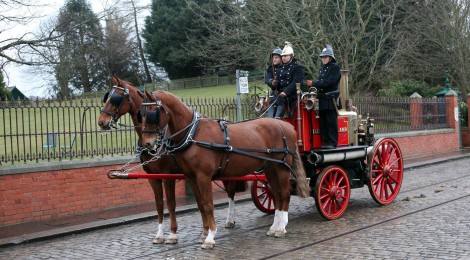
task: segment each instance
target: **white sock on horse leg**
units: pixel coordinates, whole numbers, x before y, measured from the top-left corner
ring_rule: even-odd
[[[172,239],[176,239],[177,241],[178,238],[176,233],[170,232],[169,237],[167,238]]]
[[[280,211],[280,215],[279,219],[280,217],[279,224],[279,230],[283,230],[284,231],[286,226],[288,223],[288,212],[286,211]]]
[[[156,237],[158,238],[159,237],[163,237],[164,235],[164,224],[162,223],[163,224],[158,224],[158,229]]]
[[[277,230],[279,219],[278,221],[280,212],[279,210],[275,210],[275,214],[273,223],[269,230]]]
[[[217,234],[217,229],[214,231],[213,231],[209,229],[209,233],[204,242],[207,243],[205,242],[210,243],[214,243],[215,245],[215,241],[214,239],[216,232]]]
[[[235,211],[234,206],[235,208],[235,203],[233,199],[230,199],[229,202],[228,214],[227,216],[226,223],[233,222],[234,222],[234,215]]]

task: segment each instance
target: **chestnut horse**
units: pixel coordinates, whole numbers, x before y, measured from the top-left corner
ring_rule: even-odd
[[[104,104],[98,120],[98,125],[104,130],[109,130],[119,119],[122,116],[129,113],[132,119],[135,129],[141,141],[141,122],[139,122],[139,115],[145,95],[137,89],[130,83],[122,80],[115,76],[112,78],[113,84],[113,89],[104,96],[103,101]],[[158,218],[158,231],[153,243],[157,244],[162,243],[173,244],[178,242],[177,233],[177,226],[175,210],[176,205],[175,196],[175,180],[168,180],[148,179],[154,193]],[[174,160],[171,155],[165,155],[159,159],[151,162],[143,166],[144,171],[148,173],[159,173],[176,174],[182,172],[177,167]],[[229,199],[229,209],[226,224],[226,228],[233,228],[235,224],[234,215],[234,200],[235,192],[243,191],[245,187],[243,182],[224,182]],[[164,211],[163,190],[162,183],[164,187],[167,200],[167,206],[170,217],[170,234],[166,240],[164,234],[163,215]],[[140,154],[141,163],[150,160],[153,156],[145,152]],[[190,180],[186,180],[193,191],[195,196],[198,197],[197,188],[194,182]],[[203,223],[204,230],[201,236],[201,243],[208,234],[208,223]]]
[[[160,91],[150,93],[146,92],[147,99],[152,101],[143,105],[142,115],[143,119],[142,144],[149,149],[158,146],[162,130],[167,125],[171,135],[162,140],[168,151],[174,155],[178,165],[186,176],[196,181],[200,192],[201,214],[209,224],[209,233],[201,248],[213,248],[215,244],[214,236],[217,230],[214,214],[213,196],[210,182],[216,177],[234,177],[243,176],[256,171],[264,171],[273,193],[276,209],[273,223],[268,232],[268,236],[283,237],[286,233],[285,228],[288,222],[288,212],[291,190],[291,180],[296,184],[298,196],[309,197],[310,189],[298,150],[296,132],[292,125],[282,120],[267,118],[262,118],[236,123],[232,123],[195,117],[194,112],[177,97],[168,92]]]

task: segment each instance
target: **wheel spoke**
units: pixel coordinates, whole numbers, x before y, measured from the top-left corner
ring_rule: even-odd
[[[340,211],[342,207],[341,203],[337,200],[335,200],[336,209],[335,212],[336,212]]]
[[[340,176],[340,178],[336,184],[338,186],[344,182],[344,176]]]
[[[261,204],[264,205],[265,205],[265,203],[268,199],[269,201],[269,196],[265,196],[262,201]]]
[[[332,186],[333,186],[337,185],[338,181],[337,179],[338,179],[339,174],[338,172],[334,172],[330,175],[332,175]]]
[[[383,177],[383,174],[380,174],[378,175],[373,179],[372,183],[374,186],[378,183],[376,182],[380,182]]]
[[[388,146],[386,145],[389,143],[384,143],[381,148],[383,148],[380,151],[380,157],[381,165],[384,165],[386,161],[386,153],[387,153],[386,151]]]
[[[398,174],[394,174],[392,175],[393,174],[389,175],[389,182],[392,183],[393,180],[393,183],[398,183],[399,182],[398,179],[396,177],[398,177]],[[397,175],[396,177],[394,176]],[[395,173],[395,172],[394,172]]]
[[[389,191],[388,187],[388,183],[387,182],[389,181],[384,181],[383,183],[384,195],[385,195],[384,199],[388,199],[389,198],[389,194],[388,190]]]
[[[329,194],[327,193],[321,193],[324,194],[320,196],[321,201],[322,200],[327,197],[329,197]]]
[[[392,184],[389,180],[387,184],[387,185],[390,190],[391,194],[389,195],[391,196],[395,193],[395,189],[396,185],[395,186],[393,182]]]
[[[380,157],[379,155],[375,156],[373,162],[374,160],[373,165],[376,165],[379,169],[380,167],[380,171],[383,167],[382,166],[382,162],[380,161]]]
[[[396,157],[394,161],[391,163],[389,164],[391,165],[395,165],[399,160],[400,162],[400,158],[398,157]]]
[[[258,196],[258,197],[260,200],[263,196],[268,197],[266,196],[267,194],[266,189],[265,191],[263,188],[261,192]]]
[[[274,202],[270,199],[268,199],[267,201],[267,205],[268,204],[266,208],[271,209],[272,207],[272,203]],[[265,205],[265,203],[262,204]]]
[[[380,186],[380,192],[379,197],[382,198],[383,198],[384,190],[384,182],[383,177],[378,186]]]
[[[389,149],[391,149],[387,154],[386,162],[384,162],[388,165],[390,165],[390,161],[392,157],[392,155],[394,155],[396,148],[392,147]]]
[[[322,201],[323,209],[326,210],[326,209],[329,205],[331,201],[329,197],[327,197],[324,202],[322,199]]]

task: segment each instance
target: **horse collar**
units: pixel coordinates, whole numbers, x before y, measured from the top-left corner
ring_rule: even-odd
[[[190,147],[193,141],[193,138],[197,129],[199,122],[198,114],[197,112],[193,112],[193,118],[191,123],[187,126],[178,132],[166,138],[165,147],[168,152],[171,153],[181,152],[184,151]],[[175,145],[173,143],[173,139],[176,135],[189,128],[190,127],[182,141]]]

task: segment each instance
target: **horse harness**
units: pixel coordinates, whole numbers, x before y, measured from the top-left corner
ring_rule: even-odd
[[[236,124],[225,120],[217,120],[220,126],[221,131],[224,133],[224,144],[200,141],[194,139],[195,134],[200,121],[203,120],[213,120],[215,119],[204,118],[200,118],[196,112],[194,112],[192,122],[184,128],[171,136],[164,138],[162,142],[166,149],[170,154],[174,154],[178,152],[181,152],[187,149],[194,143],[202,147],[210,149],[223,151],[227,156],[225,162],[225,166],[223,167],[225,155],[222,156],[218,171],[218,174],[222,174],[224,170],[228,165],[229,159],[229,155],[231,152],[267,161],[261,168],[255,172],[262,172],[268,161],[283,164],[291,171],[292,171],[291,167],[286,162],[286,155],[289,154],[293,155],[296,153],[291,149],[288,146],[283,128],[276,122],[280,129],[285,148],[260,149],[244,148],[237,148],[230,145],[230,139],[227,124]],[[285,155],[280,159],[275,159],[260,155],[254,154],[252,153],[263,153],[267,154],[282,153]],[[177,144],[174,144],[173,138],[187,129],[184,139]],[[245,120],[244,122],[250,120]]]

